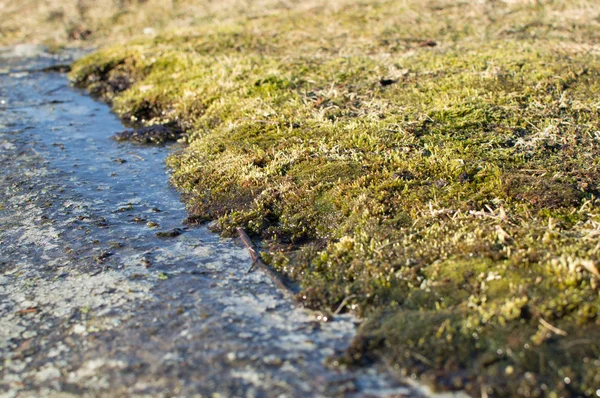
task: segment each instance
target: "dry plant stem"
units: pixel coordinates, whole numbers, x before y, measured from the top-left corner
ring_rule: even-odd
[[[252,242],[246,233],[242,228],[237,228],[238,233],[240,237],[240,238],[248,250],[250,254],[253,261],[253,265],[257,263],[258,261],[262,261],[259,254],[255,248]],[[249,268],[248,272],[252,269],[252,268],[253,267]]]
[[[556,327],[552,325],[548,322],[542,318],[539,319],[540,323],[546,328],[556,334],[562,336],[568,336],[568,333],[563,330]]]
[[[344,298],[344,299],[337,308],[334,312],[333,315],[337,315],[341,313],[351,299],[352,299],[358,296],[356,295],[351,295]]]
[[[249,273],[255,265],[259,266],[284,294],[293,298],[296,297],[295,296],[291,289],[284,284],[276,273],[263,263],[257,250],[245,231],[241,228],[236,228],[240,238],[248,250],[250,254],[253,261],[252,266],[248,270]]]

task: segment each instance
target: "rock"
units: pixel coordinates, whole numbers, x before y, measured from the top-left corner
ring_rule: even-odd
[[[162,238],[172,238],[176,237],[180,235],[184,232],[183,229],[179,228],[175,228],[165,231],[160,231],[155,234],[157,237]]]
[[[183,131],[174,123],[153,125],[132,130],[128,130],[117,133],[112,137],[117,141],[129,141],[141,144],[161,144],[176,141],[183,136]]]

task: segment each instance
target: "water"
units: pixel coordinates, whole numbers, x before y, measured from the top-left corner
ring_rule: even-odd
[[[177,147],[148,147],[112,141],[110,136],[125,129],[106,106],[69,87],[65,75],[38,71],[49,65],[68,62],[75,54],[52,56],[35,47],[0,50],[0,246],[0,393],[9,396],[50,396],[62,393],[97,396],[246,396],[250,397],[319,396],[416,396],[422,393],[395,380],[380,367],[351,370],[332,369],[324,365],[325,359],[346,347],[355,333],[356,320],[346,314],[324,324],[315,314],[295,307],[261,271],[245,272],[252,261],[244,248],[236,242],[216,236],[203,227],[185,229],[175,238],[159,238],[155,233],[181,227],[186,215],[178,194],[169,185],[163,159]]]

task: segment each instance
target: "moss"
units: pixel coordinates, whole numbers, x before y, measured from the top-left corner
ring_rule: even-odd
[[[404,2],[389,0],[339,6],[302,7],[257,18],[247,18],[168,33],[124,47],[106,48],[74,65],[72,80],[113,103],[115,111],[128,121],[151,125],[175,123],[185,130],[186,148],[169,158],[173,182],[185,195],[192,220],[216,219],[224,234],[231,234],[240,226],[263,240],[266,260],[300,285],[299,299],[308,306],[333,311],[341,305],[367,318],[356,341],[338,362],[358,363],[378,352],[407,374],[415,373],[441,388],[464,389],[477,396],[483,391],[498,396],[592,396],[599,387],[596,370],[600,360],[598,270],[599,177],[598,104],[600,59],[591,51],[599,22],[588,12],[577,14],[574,2],[502,3]]]

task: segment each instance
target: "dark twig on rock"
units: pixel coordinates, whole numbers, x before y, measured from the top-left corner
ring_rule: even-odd
[[[277,274],[263,262],[261,258],[259,253],[250,239],[244,229],[238,227],[237,231],[240,238],[248,250],[253,261],[253,263],[247,272],[251,271],[255,265],[262,269],[273,282],[286,294],[293,298],[295,296],[292,290],[287,286],[283,282]]]
[[[248,250],[250,254],[253,261],[253,265],[249,268],[247,272],[250,272],[255,264],[262,260],[259,254],[254,245],[248,236],[244,229],[238,227],[237,230],[238,233],[240,238]]]

